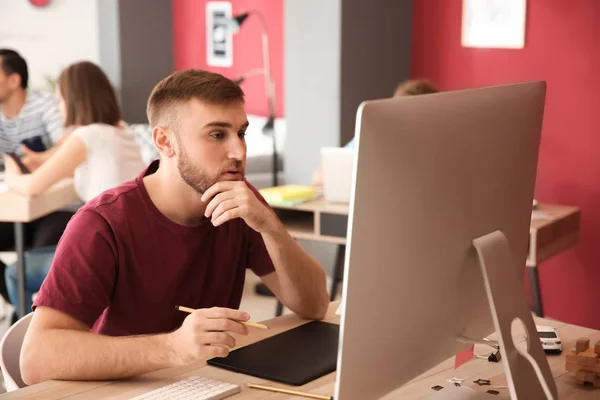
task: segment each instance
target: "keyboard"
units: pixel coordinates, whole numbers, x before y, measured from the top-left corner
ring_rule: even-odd
[[[129,400],[181,400],[185,399],[204,400],[221,400],[241,392],[241,389],[239,385],[232,384],[201,377],[194,376],[146,393],[132,398]]]

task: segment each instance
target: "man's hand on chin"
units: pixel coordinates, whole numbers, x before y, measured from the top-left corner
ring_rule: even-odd
[[[251,228],[260,233],[267,233],[278,228],[278,221],[272,211],[260,201],[244,181],[222,181],[216,183],[205,192],[202,196],[201,201],[205,202],[209,201],[204,216],[210,218],[212,223],[215,227],[219,226],[228,221],[237,218],[242,218]]]

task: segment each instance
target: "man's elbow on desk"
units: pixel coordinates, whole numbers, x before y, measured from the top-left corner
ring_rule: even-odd
[[[301,318],[309,320],[322,320],[326,315],[329,305],[329,299],[326,288],[325,277],[323,274],[323,279],[322,290],[317,290],[312,295],[304,297],[295,302],[291,302],[286,306]],[[281,301],[285,304],[287,302]]]
[[[319,283],[315,287],[317,288],[314,294],[310,297],[309,306],[307,307],[309,311],[306,316],[303,316],[304,318],[318,320],[322,320],[325,316],[329,307],[330,302],[329,297],[327,290],[327,286],[325,273],[322,269],[318,269],[319,277]]]
[[[315,320],[320,320],[324,318],[327,312],[329,305],[329,296],[326,287],[326,277],[322,268],[315,264],[312,268],[308,268],[300,277],[292,278],[286,275],[282,275],[274,272],[261,278],[266,285],[281,302],[286,307],[300,317],[304,319]]]
[[[329,303],[317,304],[310,304],[307,302],[306,304],[302,304],[295,306],[291,305],[287,307],[302,319],[311,320],[321,320],[325,317],[328,307]]]
[[[20,360],[19,360],[21,376],[25,385],[33,385],[51,379],[51,378],[47,376],[48,372],[48,365],[40,360],[39,355],[35,355],[37,353],[27,341],[23,343],[20,355]]]
[[[305,319],[314,320],[321,320],[325,318],[329,305],[329,301],[327,297],[325,297],[324,300],[319,302],[312,307],[311,307],[303,314],[298,314],[301,318]]]
[[[329,307],[329,296],[326,287],[326,279],[323,271],[323,280],[320,291],[318,291],[318,295],[315,295],[314,300],[309,308],[309,312],[302,318],[317,320],[321,320],[325,317]]]
[[[30,366],[26,366],[28,367],[22,365],[21,368],[21,375],[24,383],[29,386],[44,382],[45,380],[40,377],[43,375],[38,374],[35,370],[35,368],[30,368]]]

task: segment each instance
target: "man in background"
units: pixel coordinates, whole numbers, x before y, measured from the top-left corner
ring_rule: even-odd
[[[418,95],[438,93],[440,91],[435,87],[426,79],[415,79],[401,82],[396,88],[393,97],[415,96]],[[313,186],[319,187],[323,186],[323,172],[322,167],[318,167],[313,173]],[[353,137],[344,147],[345,148],[354,149],[355,145],[355,141]]]
[[[14,153],[22,157],[22,161],[28,169],[33,170],[40,166],[53,150],[50,149],[63,137],[63,122],[59,110],[57,100],[53,94],[28,90],[28,83],[29,77],[27,63],[16,51],[8,49],[0,49],[0,150],[3,154],[8,153]]]

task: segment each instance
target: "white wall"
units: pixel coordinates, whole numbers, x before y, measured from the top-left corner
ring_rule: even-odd
[[[117,89],[117,93],[121,87],[121,66],[120,43],[119,20],[119,0],[98,0],[98,28],[100,33],[99,38],[99,64],[107,75],[112,83]]]
[[[325,146],[340,146],[340,138],[341,30],[341,16],[343,0],[285,0],[284,7],[285,56],[284,60],[285,76],[285,116],[286,124],[285,141],[283,150],[285,182],[292,184],[310,184],[312,180],[312,173],[320,164],[320,147]],[[324,266],[327,274],[331,276],[337,246],[311,241],[299,241],[300,244]]]
[[[342,0],[284,0],[284,45],[286,138],[284,149],[285,168],[284,169],[286,182],[297,184],[310,184],[312,180],[312,173],[320,164],[320,147],[325,146],[340,146],[340,140],[341,25]]]
[[[101,62],[100,23],[99,1],[105,2],[108,0],[52,0],[48,7],[38,8],[31,5],[28,0],[0,0],[0,47],[12,48],[19,52],[26,60],[29,66],[31,87],[35,88],[46,87],[45,75],[49,75],[55,79],[58,75],[61,69],[74,62],[84,60],[92,61],[102,66]],[[119,83],[113,72],[119,70],[113,66],[107,72],[115,84]],[[102,16],[103,21],[110,20],[105,11]]]

